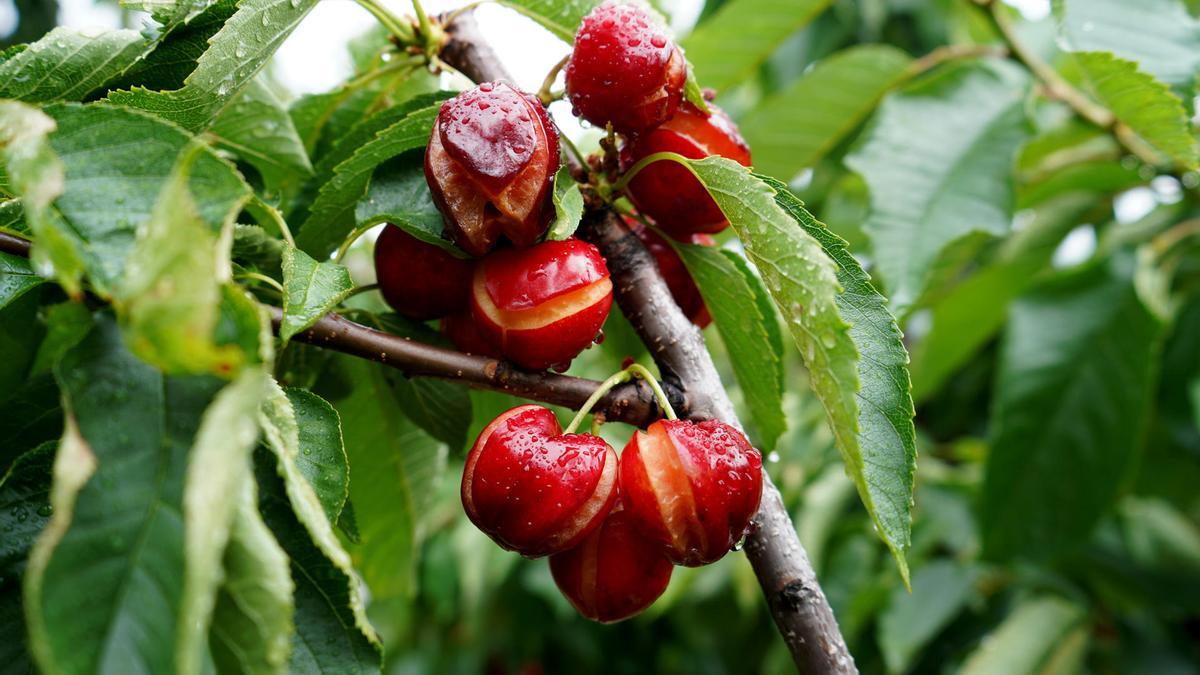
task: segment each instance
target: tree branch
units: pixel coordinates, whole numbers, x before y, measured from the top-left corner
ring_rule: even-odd
[[[375,361],[397,369],[411,377],[430,377],[466,384],[475,388],[497,391],[536,401],[579,409],[601,383],[593,380],[547,372],[525,371],[505,361],[458,352],[372,329],[349,320],[335,313],[330,313],[320,319],[309,329],[294,336],[293,340]],[[661,412],[649,385],[639,379],[614,387],[592,410],[609,421],[617,421],[644,427],[661,417]],[[21,237],[0,232],[0,251],[23,257],[29,257],[31,242]],[[687,408],[686,399],[677,387],[665,382],[664,387],[674,407]],[[266,306],[271,315],[273,330],[277,333],[284,313],[279,307]]]
[[[612,277],[616,301],[651,352],[667,385],[685,392],[686,404],[676,409],[681,416],[695,419],[715,418],[740,426],[700,331],[683,314],[674,301],[650,253],[615,213],[606,208],[586,212],[579,234],[599,247],[606,260]],[[858,672],[777,488],[765,472],[763,498],[744,549],[766,597],[772,615],[799,670],[805,673],[854,673]],[[491,48],[475,38],[474,19],[465,11],[447,27],[451,37],[442,58],[476,82],[508,78]]]
[[[291,339],[378,362],[396,368],[411,377],[429,377],[467,384],[473,387],[497,391],[536,401],[579,409],[601,383],[593,380],[547,372],[525,371],[505,361],[458,352],[376,330],[351,321],[335,313],[331,313]],[[644,427],[660,417],[661,413],[648,384],[638,380],[616,386],[592,409],[609,421],[617,421]],[[673,404],[687,405],[679,389],[671,386],[666,390]],[[283,314],[281,308],[269,306],[273,327],[277,333]]]

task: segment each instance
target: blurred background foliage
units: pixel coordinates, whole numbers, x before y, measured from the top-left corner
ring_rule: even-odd
[[[703,84],[713,86],[752,144],[758,169],[789,181],[810,209],[848,242],[894,301],[913,359],[919,454],[908,593],[844,472],[820,406],[808,391],[798,355],[789,354],[786,433],[767,458],[861,671],[868,673],[1200,673],[1200,323],[1197,177],[1192,156],[1158,171],[1132,158],[1108,131],[1087,125],[1000,51],[1004,44],[986,10],[967,0],[708,0],[685,46]],[[286,385],[311,386],[340,410],[351,464],[382,443],[396,443],[424,464],[409,468],[424,497],[391,510],[385,526],[399,528],[411,569],[387,589],[373,588],[369,614],[386,644],[390,673],[786,673],[793,668],[743,555],[700,569],[677,569],[666,595],[641,617],[610,627],[581,620],[555,589],[545,561],[528,561],[498,549],[465,520],[456,491],[465,451],[481,427],[516,399],[405,379],[392,371],[293,343],[280,354],[277,376]],[[1164,81],[1192,117],[1200,46],[1200,3],[1171,0],[1067,0],[1035,22],[1006,11],[1023,43],[1078,85],[1090,75],[1062,49],[1112,50]],[[606,328],[606,341],[577,360],[573,373],[602,380],[628,356],[648,359],[619,315]],[[13,0],[18,21],[0,45],[30,41],[55,25],[55,2]],[[887,237],[888,211],[925,190],[919,230]],[[391,321],[391,330],[421,331],[389,315],[374,293],[352,298],[362,321]],[[359,284],[372,281],[369,242],[346,258]],[[382,36],[375,31],[350,46],[362,66]],[[736,402],[740,396],[715,333],[709,338]],[[901,267],[919,254],[928,273],[909,279]],[[620,448],[630,430],[609,426],[604,433]],[[345,537],[370,525],[343,515]],[[930,233],[945,240],[935,247],[910,241]],[[949,193],[971,197],[967,205],[938,201]]]

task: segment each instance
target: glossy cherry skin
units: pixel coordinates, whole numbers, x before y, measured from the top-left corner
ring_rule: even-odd
[[[701,328],[707,327],[712,321],[710,314],[695,283],[682,260],[671,245],[654,231],[635,221],[627,221],[635,233],[654,257],[661,274],[677,304],[686,316],[696,325]],[[711,236],[704,234],[695,234],[683,239],[684,243],[706,246],[715,246],[715,241]]]
[[[743,536],[758,507],[762,490],[762,462],[760,454],[737,429],[716,420],[697,423],[681,420],[661,420],[650,425],[646,432],[637,431],[621,455],[621,488],[625,507],[645,534],[662,545],[666,554],[676,565],[697,566],[714,562],[724,556]]]
[[[445,317],[441,322],[440,326],[442,332],[459,351],[471,354],[496,358],[502,357],[499,348],[490,342],[480,330],[472,314],[469,309],[462,312]]]
[[[657,543],[649,539],[637,529],[629,513],[618,503],[599,527],[574,548],[551,556],[549,562],[553,578],[562,593],[581,615],[594,621],[609,623],[624,620],[642,612],[661,596],[669,582],[674,567]]]
[[[375,245],[374,257],[376,273],[381,292],[388,304],[400,314],[418,320],[430,320],[463,311],[468,307],[473,267],[473,261],[455,257],[436,245],[426,243],[389,224],[384,229]]]
[[[665,29],[643,10],[631,5],[606,2],[593,9],[584,19],[576,35],[574,47],[566,69],[566,92],[575,113],[602,129],[610,122],[615,130],[622,133],[635,133],[650,129],[668,120],[679,106],[687,73],[686,60]]]
[[[552,554],[572,548],[599,526],[617,499],[618,458],[613,448],[600,438],[589,434],[563,434],[557,419],[550,410],[536,405],[523,405],[501,414],[482,431],[467,457],[461,487],[461,497],[466,514],[477,527],[504,548],[532,558]]]
[[[703,186],[687,168],[675,162],[664,160],[645,166],[628,185],[629,196],[641,212],[674,237],[682,239],[693,233],[717,233],[728,225],[725,216]],[[710,103],[711,114],[706,115],[690,104],[684,103],[673,118],[651,132],[630,139],[622,150],[622,166],[627,169],[644,157],[661,152],[673,152],[691,159],[699,159],[714,155],[725,157],[748,167],[751,161],[749,148],[734,124],[725,113]]]
[[[503,235],[516,246],[531,246],[544,232],[552,215],[551,184],[560,162],[558,134],[540,101],[504,83],[484,83],[445,102],[439,111],[425,155],[425,174],[433,197],[455,242],[467,252],[478,257],[492,249]]]
[[[475,271],[471,297],[472,313],[482,335],[508,359],[521,366],[535,370],[566,364],[592,343],[606,319],[612,303],[612,285],[606,263],[595,246],[573,238],[562,241],[548,241],[526,249],[502,249],[481,260]]]

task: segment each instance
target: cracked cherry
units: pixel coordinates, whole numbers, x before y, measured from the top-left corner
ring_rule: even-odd
[[[600,438],[589,434],[564,434],[555,415],[548,409],[535,405],[523,405],[501,414],[482,431],[467,457],[461,487],[461,497],[466,514],[475,525],[503,548],[531,557],[553,554],[573,547],[599,526],[617,499],[618,458],[613,448]]]
[[[715,562],[740,541],[758,507],[762,489],[761,456],[741,432],[729,425],[713,420],[696,423],[680,420],[660,420],[650,425],[645,432],[637,431],[622,453],[620,482],[625,507],[645,534],[663,546],[667,556],[677,565],[697,566]]]
[[[612,305],[612,283],[604,259],[594,245],[572,238],[561,241],[547,241],[529,248],[499,250],[481,260],[476,269],[472,286],[471,303],[473,315],[482,335],[508,359],[525,368],[539,370],[568,363],[594,341]]]
[[[473,261],[457,258],[438,246],[421,241],[394,225],[388,223],[375,244],[374,259],[376,273],[381,292],[388,304],[400,314],[418,320],[430,320],[463,311],[468,307]]]
[[[652,604],[666,589],[674,567],[657,543],[645,537],[635,526],[630,514],[617,504],[599,527],[576,547],[549,557],[549,564],[552,575],[559,589],[580,614],[591,620],[606,623],[621,621],[640,613]]]
[[[725,216],[695,176],[685,167],[673,161],[663,160],[646,165],[628,184],[628,195],[641,212],[674,237],[682,239],[693,233],[717,233],[728,225]],[[707,115],[689,103],[684,103],[673,118],[653,131],[630,139],[622,150],[622,165],[626,170],[641,159],[659,152],[673,152],[693,160],[715,155],[730,159],[749,167],[751,160],[749,148],[735,125],[725,113],[710,103],[711,113]]]
[[[655,127],[669,119],[679,106],[687,73],[687,65],[682,53],[662,26],[642,9],[630,5],[607,2],[597,7],[585,17],[576,35],[574,47],[566,69],[566,92],[576,114],[603,129],[608,122],[620,133],[635,133]]]
[[[627,218],[627,223],[653,256],[673,298],[688,319],[701,328],[707,327],[712,321],[710,314],[695,283],[682,260],[669,243],[651,229],[636,221]],[[695,234],[682,239],[684,243],[706,246],[715,246],[715,241],[711,236],[704,234]]]
[[[531,246],[545,231],[552,215],[551,182],[560,162],[558,134],[540,101],[504,83],[484,83],[445,102],[438,113],[425,156],[425,173],[433,197],[455,242],[470,254],[480,256],[492,249],[503,235],[516,246]]]

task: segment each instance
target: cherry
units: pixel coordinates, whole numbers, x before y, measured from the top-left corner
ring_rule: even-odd
[[[723,213],[704,187],[687,168],[675,162],[665,160],[651,163],[634,176],[628,187],[629,196],[639,210],[674,237],[682,239],[693,233],[715,233],[725,228],[728,223]],[[626,170],[643,158],[659,152],[674,152],[692,160],[715,155],[726,157],[749,167],[751,159],[749,148],[730,118],[713,104],[708,104],[712,112],[708,115],[686,102],[673,118],[651,132],[631,138],[622,150],[622,165]]]
[[[455,257],[438,246],[426,243],[410,235],[397,226],[388,224],[376,242],[374,254],[375,268],[380,290],[388,304],[400,314],[418,320],[429,320],[465,310],[468,306],[473,262]]]
[[[497,358],[502,356],[498,348],[489,342],[481,332],[472,314],[469,310],[445,317],[441,322],[441,331],[458,350],[466,353]]]
[[[586,618],[603,623],[617,622],[632,617],[650,606],[666,590],[673,568],[657,543],[648,539],[637,530],[629,513],[617,504],[600,526],[576,547],[549,557],[551,573],[559,589],[575,608]]]
[[[560,164],[558,135],[541,102],[505,83],[484,83],[445,102],[439,111],[425,156],[425,174],[434,199],[455,241],[470,254],[480,256],[494,247],[502,234],[517,246],[530,246],[543,234],[554,211],[550,203],[552,179]]]
[[[660,420],[650,425],[646,432],[636,432],[622,453],[620,482],[625,506],[645,534],[661,544],[673,563],[689,566],[705,565],[720,559],[742,538],[759,504],[762,489],[761,456],[737,429],[716,420],[697,423],[680,420]]]
[[[467,457],[461,487],[462,502],[469,519],[502,547],[531,558],[556,553],[573,547],[600,525],[617,499],[618,459],[614,449],[599,437],[587,434],[563,434],[557,419],[549,409],[535,405],[522,405],[501,414],[482,431]]]
[[[629,5],[606,2],[593,9],[584,19],[576,35],[574,48],[566,68],[566,92],[576,114],[602,128],[609,122],[621,133],[635,133],[655,127],[670,118],[680,104],[687,71],[685,58],[664,28],[642,9]]]
[[[595,246],[573,238],[562,241],[548,241],[529,248],[500,250],[481,260],[475,271],[471,297],[472,312],[481,334],[507,358],[526,368],[539,370],[569,362],[591,343],[606,319],[612,303],[612,285],[605,262]]]
[[[707,327],[712,321],[710,314],[695,283],[682,260],[671,245],[651,229],[632,219],[627,219],[627,223],[653,256],[673,298],[685,315],[696,325],[701,328]],[[695,234],[683,239],[685,243],[707,246],[715,246],[715,240],[707,234]]]

